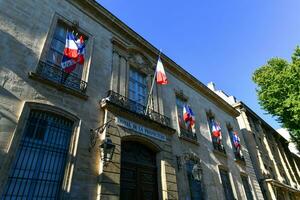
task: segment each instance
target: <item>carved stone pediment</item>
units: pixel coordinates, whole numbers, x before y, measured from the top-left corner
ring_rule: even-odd
[[[128,60],[130,65],[140,71],[148,75],[150,74],[154,74],[154,70],[153,65],[146,56],[145,56],[141,53],[137,51],[132,51],[129,53],[129,57]]]
[[[185,95],[182,89],[174,89],[176,96],[177,97],[184,101],[188,101],[188,96]]]
[[[215,118],[215,114],[213,113],[211,109],[207,110],[206,111],[207,117],[210,118]]]
[[[186,161],[190,160],[194,162],[195,163],[200,165],[201,164],[201,160],[200,159],[195,153],[191,152],[187,152],[183,154],[183,158],[185,162]]]

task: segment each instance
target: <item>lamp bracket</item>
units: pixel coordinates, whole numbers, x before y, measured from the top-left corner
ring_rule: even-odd
[[[110,127],[110,123],[115,120],[113,119],[112,119],[108,121],[102,125],[94,129],[90,129],[90,137],[89,152],[94,148],[97,142],[97,141],[102,133],[103,133],[105,129]]]

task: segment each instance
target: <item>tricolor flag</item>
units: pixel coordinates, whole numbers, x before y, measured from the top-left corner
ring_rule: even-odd
[[[217,141],[220,145],[222,137],[221,131],[221,128],[219,124],[220,123],[215,122],[212,118],[211,122],[212,132],[212,136],[215,138],[217,138]]]
[[[70,58],[77,58],[78,56],[78,45],[77,47],[75,36],[74,37],[73,33],[68,32],[66,36],[66,41],[64,51],[64,55]]]
[[[77,63],[82,64],[84,63],[84,58],[85,46],[84,41],[82,35],[77,41],[73,33],[69,32],[68,31],[66,38],[66,40],[63,57],[62,59],[61,66],[66,73],[70,73],[75,70]]]
[[[156,80],[157,84],[161,84],[164,85],[168,83],[168,82],[164,68],[161,60],[159,56],[156,68]]]
[[[233,143],[236,148],[240,148],[241,147],[240,142],[240,138],[239,140],[238,134],[235,130],[233,136]]]
[[[190,127],[194,133],[195,132],[195,128],[194,130],[195,124],[195,118],[194,114],[192,110],[188,105],[184,105],[183,108],[183,119],[189,129]]]
[[[83,64],[84,62],[85,49],[85,45],[84,41],[83,36],[80,36],[80,38],[76,40],[76,42],[78,49],[78,56],[77,61],[79,64]]]

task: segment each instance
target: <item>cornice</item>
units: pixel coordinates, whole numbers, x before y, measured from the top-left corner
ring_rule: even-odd
[[[70,3],[79,9],[87,15],[99,23],[116,36],[120,38],[125,38],[131,42],[133,46],[134,45],[142,49],[150,56],[155,60],[158,56],[159,50],[141,36],[136,32],[116,17],[110,12],[94,0],[66,0]],[[167,71],[178,79],[184,82],[184,83],[200,93],[203,94],[231,116],[237,117],[240,113],[229,104],[208,88],[196,78],[190,74],[167,56],[165,54],[161,54],[161,58]]]

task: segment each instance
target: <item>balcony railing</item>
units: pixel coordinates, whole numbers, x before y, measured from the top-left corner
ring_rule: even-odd
[[[180,128],[180,137],[186,138],[197,142],[197,137],[196,133],[191,132],[183,128]]]
[[[62,68],[53,64],[45,63],[47,62],[40,61],[38,64],[37,71],[36,69],[36,74],[42,78],[52,82],[60,86],[79,92],[83,94],[85,93],[87,87],[87,83],[76,76],[64,72]]]
[[[144,117],[152,120],[166,126],[171,127],[170,124],[170,119],[167,117],[151,109],[150,110],[149,108],[147,113],[145,113],[146,109],[146,106],[143,105],[130,99],[115,92],[110,90],[109,92],[108,90],[108,95],[106,99],[105,97],[105,100],[110,102],[125,109],[135,113]]]
[[[224,154],[226,154],[226,153],[225,149],[223,145],[218,143],[219,142],[214,142],[213,140],[213,144],[214,150],[216,150]]]
[[[242,154],[238,152],[234,152],[235,156],[235,158],[238,162],[239,161],[245,162],[245,159],[243,155],[240,155]]]

